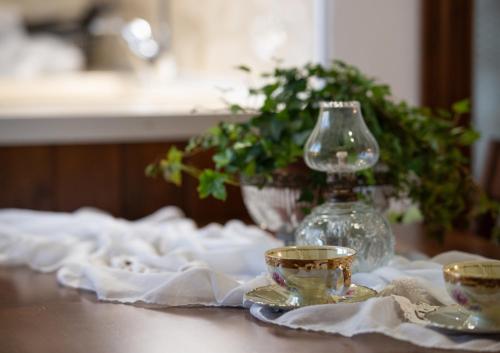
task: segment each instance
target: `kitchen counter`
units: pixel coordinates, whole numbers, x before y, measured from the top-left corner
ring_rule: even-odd
[[[218,80],[182,79],[159,81],[153,78],[139,78],[121,74],[101,72],[91,72],[32,79],[0,79],[0,145],[38,145],[76,143],[103,143],[166,140],[170,141],[183,140],[202,132],[220,121],[242,121],[248,119],[248,115],[234,116],[227,111],[225,101],[242,102],[246,93],[240,82]]]

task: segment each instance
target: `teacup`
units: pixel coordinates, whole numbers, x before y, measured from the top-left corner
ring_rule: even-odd
[[[356,251],[350,248],[334,246],[290,246],[268,250],[264,255],[269,273],[277,284],[290,292],[290,303],[302,305],[323,304],[333,302],[332,295],[343,295],[348,289],[351,284],[351,267]]]
[[[447,290],[454,301],[469,311],[474,314],[475,319],[479,319],[484,323],[489,324],[500,325],[500,261],[490,260],[488,261],[475,261],[459,262],[446,265],[443,270]]]

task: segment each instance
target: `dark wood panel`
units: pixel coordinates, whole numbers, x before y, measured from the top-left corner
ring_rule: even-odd
[[[122,191],[123,197],[123,203],[122,216],[128,219],[136,219],[148,215],[162,207],[169,205],[175,205],[185,210],[185,202],[182,188],[177,187],[173,184],[167,183],[161,178],[154,179],[150,178],[145,175],[145,169],[148,164],[163,156],[172,144],[164,143],[151,143],[149,144],[128,144],[124,145],[122,151],[123,187]]]
[[[447,108],[454,102],[458,100],[471,97],[472,59],[472,31],[474,0],[423,0],[422,7],[422,103],[427,106]]]
[[[55,200],[54,211],[72,211],[85,206],[96,207],[118,216],[121,215],[121,183],[122,177],[120,149],[120,145],[80,145],[76,146],[55,146],[55,166],[54,177]]]
[[[34,208],[41,210],[49,210],[53,208],[52,193],[53,182],[52,177],[52,170],[53,158],[50,147],[4,147],[0,149],[0,207]]]
[[[488,196],[495,200],[500,201],[500,140],[492,140],[489,144],[487,157],[483,172],[482,181],[482,186]],[[493,229],[497,223],[497,216],[493,214],[489,213],[480,216],[475,225],[476,226],[475,231],[478,233],[489,237],[492,233]]]
[[[496,200],[500,200],[500,140],[491,140],[488,149],[488,155],[486,160],[486,164],[484,169],[483,182],[483,186],[485,190],[488,195]]]
[[[184,176],[184,183],[180,188],[161,179],[147,178],[144,173],[146,165],[165,154],[171,143],[135,143],[131,144],[88,145],[72,145],[37,147],[0,147],[0,207],[15,207],[59,211],[72,211],[85,206],[95,207],[119,217],[135,219],[145,216],[164,206],[175,205],[183,209],[187,216],[194,219],[200,226],[214,221],[223,223],[230,219],[250,220],[243,203],[239,187],[230,187],[228,191],[228,200],[223,202],[212,199],[200,200],[197,191],[197,181],[189,176]],[[206,167],[211,165],[211,154],[196,155],[195,163]],[[183,143],[175,143],[182,148]]]

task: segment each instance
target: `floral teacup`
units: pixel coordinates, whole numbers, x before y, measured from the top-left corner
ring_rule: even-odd
[[[473,313],[476,318],[485,322],[498,325],[500,324],[500,261],[489,260],[491,261],[471,261],[454,263],[446,265],[443,270],[447,290],[451,297],[460,305],[469,311]]]
[[[329,246],[290,246],[268,250],[265,255],[266,262],[269,272],[276,283],[290,292],[290,301],[294,304],[307,305],[331,303],[333,295],[343,295],[347,293],[351,284],[351,267],[356,251],[347,247]]]

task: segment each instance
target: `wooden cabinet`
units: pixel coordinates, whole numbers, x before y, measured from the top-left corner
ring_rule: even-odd
[[[243,204],[239,188],[230,187],[228,200],[224,202],[211,199],[199,200],[196,191],[197,181],[186,176],[182,187],[177,187],[160,179],[152,179],[145,176],[144,171],[147,164],[164,154],[173,143],[149,142],[144,143],[73,145],[14,147],[0,147],[0,208],[23,208],[70,212],[86,206],[99,208],[115,216],[130,219],[135,219],[145,216],[166,205],[174,205],[183,209],[187,216],[194,219],[201,225],[211,222],[223,222],[235,218],[250,221],[249,217]],[[211,158],[209,154],[201,157],[195,162],[209,165]],[[181,146],[182,142],[174,143]]]

